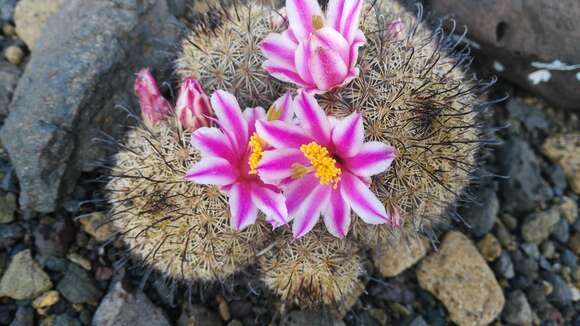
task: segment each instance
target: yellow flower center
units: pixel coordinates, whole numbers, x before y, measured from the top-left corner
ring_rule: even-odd
[[[333,188],[336,188],[339,181],[340,181],[341,169],[336,166],[336,160],[330,156],[328,149],[314,142],[308,143],[310,144],[301,145],[300,150],[309,161],[315,173],[315,176],[319,178],[320,184],[333,184]],[[295,178],[299,178],[303,176],[308,172],[307,168],[297,163],[292,166],[292,176]]]
[[[249,174],[257,174],[256,168],[260,161],[263,155],[263,151],[265,143],[257,134],[255,131],[250,138],[249,143],[249,147],[251,148],[252,152],[248,160],[249,168],[250,166]]]
[[[314,30],[318,30],[324,27],[324,20],[322,16],[318,15],[314,15],[313,17],[312,15],[312,26]]]

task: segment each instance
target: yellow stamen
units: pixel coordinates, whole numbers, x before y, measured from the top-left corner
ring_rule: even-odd
[[[303,165],[299,163],[295,163],[291,166],[292,174],[292,178],[295,179],[299,179],[306,175],[309,172],[308,168]]]
[[[268,109],[267,118],[266,116],[267,121],[272,121],[279,120],[280,117],[282,112],[281,113],[281,109],[277,108],[273,105]]]
[[[252,152],[248,160],[249,168],[250,166],[249,174],[257,174],[256,168],[260,161],[263,155],[263,151],[265,143],[258,135],[254,132],[249,141],[249,147],[251,148]]]
[[[340,181],[341,169],[336,166],[336,160],[330,156],[328,149],[320,145],[315,142],[311,142],[310,144],[300,146],[300,150],[309,161],[314,169],[315,175],[319,178],[320,184],[333,184],[333,188],[336,188],[339,181]]]
[[[314,30],[318,30],[324,27],[324,21],[322,16],[318,15],[314,15],[312,18],[312,26]]]

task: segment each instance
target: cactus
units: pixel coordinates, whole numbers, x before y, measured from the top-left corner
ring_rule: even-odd
[[[225,197],[214,187],[199,185],[182,180],[188,167],[201,157],[187,142],[187,135],[172,118],[159,125],[135,128],[128,136],[124,148],[118,155],[109,185],[113,222],[132,252],[143,261],[173,278],[194,281],[222,280],[249,264],[258,263],[262,279],[271,290],[285,301],[308,307],[324,304],[334,305],[353,295],[361,284],[358,277],[364,272],[360,264],[361,252],[368,248],[379,249],[394,238],[423,234],[456,206],[476,167],[482,133],[478,125],[478,109],[484,104],[480,98],[488,85],[467,76],[466,71],[470,62],[468,48],[458,48],[459,41],[445,35],[440,28],[433,31],[417,16],[412,15],[390,0],[365,3],[359,26],[366,37],[366,44],[360,49],[357,66],[360,72],[353,80],[318,96],[318,103],[329,114],[341,119],[357,111],[363,117],[366,140],[394,145],[396,158],[390,170],[372,177],[371,189],[384,206],[392,221],[391,225],[368,225],[353,217],[350,233],[343,239],[336,238],[319,226],[295,241],[288,230],[270,232],[262,221],[237,233],[228,226],[230,215]],[[265,59],[258,44],[270,33],[282,31],[288,26],[283,13],[251,2],[218,13],[212,12],[215,30],[208,25],[197,26],[183,43],[182,52],[176,64],[179,76],[197,78],[208,93],[223,89],[234,94],[242,107],[268,106],[294,86],[274,79],[261,68]]]

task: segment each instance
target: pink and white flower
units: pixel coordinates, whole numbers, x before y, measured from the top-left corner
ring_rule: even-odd
[[[228,194],[231,214],[230,224],[236,230],[241,230],[256,222],[258,210],[264,213],[268,221],[275,227],[288,223],[288,213],[284,196],[277,187],[263,183],[253,169],[261,159],[263,144],[255,133],[255,122],[267,118],[264,108],[259,107],[246,109],[243,114],[235,97],[231,94],[222,90],[218,90],[212,94],[210,101],[220,128],[201,127],[192,134],[191,142],[201,153],[202,159],[187,172],[185,179],[201,184],[209,184],[219,186],[221,190]],[[270,114],[277,118],[289,116],[289,103],[287,94],[277,101],[279,106]]]
[[[365,36],[359,28],[360,15],[364,0],[330,0],[327,11],[324,17],[317,0],[286,0],[285,12],[289,22],[289,28],[282,33],[270,33],[260,44],[260,48],[267,59],[263,65],[264,69],[274,77],[280,80],[293,83],[306,90],[316,93],[323,93],[337,87],[343,86],[359,75],[359,69],[355,67],[358,56],[358,48],[366,42]]]
[[[157,124],[165,119],[172,109],[171,105],[162,95],[155,79],[149,69],[142,69],[137,75],[134,85],[134,90],[139,99],[142,114],[145,121],[153,125]]]
[[[257,167],[258,173],[262,179],[270,182],[274,181],[284,189],[289,216],[294,219],[293,226],[293,238],[300,238],[312,229],[322,214],[325,225],[331,234],[342,238],[347,234],[351,218],[351,208],[365,223],[372,224],[393,223],[391,214],[369,188],[371,176],[378,174],[388,169],[395,157],[394,148],[381,142],[364,142],[364,128],[361,114],[355,112],[341,120],[327,117],[313,96],[304,91],[299,92],[293,103],[294,109],[299,125],[277,121],[257,121],[256,128],[259,137],[275,149],[265,151]]]
[[[181,82],[180,90],[175,109],[178,121],[184,130],[193,131],[201,127],[206,127],[210,125],[210,117],[212,116],[209,98],[203,91],[198,81],[190,78],[186,78]]]

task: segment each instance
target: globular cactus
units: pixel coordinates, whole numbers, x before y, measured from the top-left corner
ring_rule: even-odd
[[[388,171],[372,177],[371,189],[389,214],[392,224],[368,225],[354,217],[347,238],[336,238],[319,226],[297,240],[286,230],[271,232],[261,222],[237,233],[230,228],[227,199],[215,188],[182,180],[188,167],[199,160],[199,155],[187,142],[187,134],[169,120],[155,126],[137,128],[129,134],[123,151],[118,154],[110,184],[113,222],[132,251],[146,263],[174,278],[189,280],[220,280],[257,261],[261,278],[271,290],[285,301],[308,307],[324,304],[336,304],[353,295],[361,284],[358,277],[364,272],[360,264],[361,254],[366,248],[379,249],[392,239],[420,233],[429,229],[457,204],[477,165],[477,155],[482,137],[478,124],[477,110],[482,103],[480,96],[487,86],[467,76],[466,69],[470,61],[467,48],[458,48],[459,41],[443,34],[442,29],[432,30],[418,17],[403,10],[393,0],[366,2],[360,20],[360,28],[366,37],[366,44],[360,49],[356,66],[361,72],[353,80],[318,96],[318,103],[330,115],[341,119],[356,111],[363,116],[366,141],[377,141],[394,146],[396,155],[393,165]],[[258,45],[269,33],[284,31],[287,27],[284,13],[250,2],[213,15],[212,21],[218,27],[198,26],[183,43],[183,50],[176,64],[178,75],[197,79],[208,93],[223,89],[232,92],[243,107],[268,106],[294,86],[272,78],[261,66],[266,59]]]

